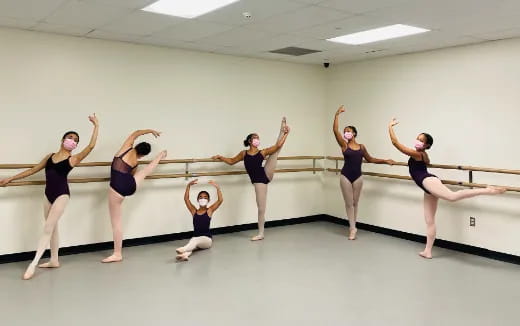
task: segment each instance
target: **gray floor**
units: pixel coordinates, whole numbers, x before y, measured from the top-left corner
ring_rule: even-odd
[[[252,232],[215,236],[215,245],[211,250],[195,253],[188,263],[175,263],[173,249],[182,242],[166,243],[125,249],[126,260],[119,264],[104,265],[98,262],[106,253],[100,252],[62,257],[60,270],[39,270],[33,281],[23,281],[19,279],[27,263],[0,265],[0,325],[53,325],[57,326],[104,325],[264,325],[519,325],[520,281],[520,266],[495,261],[436,248],[434,260],[426,261],[415,254],[422,248],[421,244],[361,231],[357,241],[347,241],[345,228],[324,222],[268,229],[266,241],[254,243],[247,241]]]

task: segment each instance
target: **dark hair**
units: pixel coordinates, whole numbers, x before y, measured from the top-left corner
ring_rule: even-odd
[[[358,134],[357,129],[355,126],[347,126],[344,128],[348,128],[351,129],[354,135],[354,137],[357,137]]]
[[[201,194],[206,194],[208,197],[208,201],[210,198],[210,194],[206,191],[200,191],[198,195],[197,194],[197,198],[198,200]]]
[[[250,145],[250,142],[252,138],[255,134],[251,133],[253,134],[249,134],[243,142],[244,146],[247,147]]]
[[[426,139],[427,149],[431,148],[431,147],[433,144],[433,138],[430,134],[426,133],[422,133],[422,135],[424,135]]]
[[[77,132],[73,131],[69,131],[67,132],[63,135],[62,140],[65,140],[66,137],[71,134],[76,135],[78,139],[78,143],[79,141],[79,134]]]
[[[144,156],[149,154],[151,150],[151,146],[149,143],[145,142],[142,142],[135,146],[135,149],[138,155],[140,156]]]

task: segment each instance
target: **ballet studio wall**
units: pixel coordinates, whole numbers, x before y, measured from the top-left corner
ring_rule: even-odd
[[[278,133],[281,118],[285,115],[292,130],[281,156],[304,155],[341,155],[331,130],[334,113],[340,104],[346,104],[347,112],[341,115],[340,126],[355,125],[359,132],[358,141],[366,146],[372,156],[403,161],[407,159],[390,144],[387,127],[392,116],[401,120],[395,131],[402,142],[412,145],[418,132],[430,132],[435,139],[430,153],[432,163],[469,165],[516,169],[520,160],[516,132],[520,118],[520,61],[520,40],[507,40],[419,53],[323,67],[196,52],[110,41],[80,38],[0,28],[0,77],[1,132],[0,143],[0,163],[35,163],[49,153],[57,150],[63,133],[69,129],[80,132],[80,147],[87,144],[92,129],[87,117],[95,111],[100,121],[98,145],[85,161],[110,161],[126,136],[135,129],[153,128],[164,132],[160,138],[142,137],[154,146],[150,158],[163,148],[168,149],[168,158],[202,158],[217,154],[231,156],[243,149],[242,141],[249,132],[259,132],[263,147],[273,144]],[[438,238],[512,254],[520,255],[520,195],[507,194],[494,197],[479,197],[456,203],[440,202],[437,216]],[[149,181],[133,196],[124,201],[123,212],[125,239],[191,231],[191,219],[183,201],[186,179],[163,179]],[[314,175],[310,173],[278,174],[269,186],[266,219],[275,220],[322,214],[345,218],[345,212],[337,174],[325,172]],[[359,212],[359,222],[417,234],[425,234],[422,207],[423,193],[413,182],[366,177]],[[34,250],[42,228],[43,185],[0,188],[0,255]],[[59,225],[62,247],[108,241],[112,239],[106,198],[108,183],[71,184],[71,200]],[[214,177],[223,187],[224,204],[214,217],[212,226],[217,227],[257,222],[254,191],[247,176]],[[520,177],[474,173],[475,182],[518,185]],[[70,177],[108,176],[109,167],[87,168],[78,167],[71,172]],[[190,164],[191,171],[243,169],[242,163],[229,167],[221,163]],[[363,170],[407,175],[407,167],[390,167],[365,164]],[[467,181],[467,172],[432,169],[441,178]],[[160,166],[158,173],[184,173],[185,165]],[[310,167],[310,162],[279,161],[278,167]],[[193,188],[193,198],[198,190],[207,189],[215,196],[210,186],[202,185]],[[476,217],[476,227],[469,227],[469,216]],[[11,175],[16,171],[0,170],[0,177]],[[334,167],[333,162],[322,162],[327,167]],[[42,172],[32,179],[43,179]]]
[[[421,132],[429,132],[434,138],[434,144],[429,153],[432,163],[478,166],[509,169],[519,169],[518,131],[520,119],[520,62],[517,57],[520,52],[520,39],[512,39],[465,46],[344,64],[332,68],[327,77],[327,122],[332,126],[333,116],[339,104],[345,103],[348,111],[341,116],[341,126],[348,124],[356,125],[359,132],[358,141],[366,145],[372,156],[403,161],[409,159],[393,148],[388,135],[388,123],[393,116],[401,122],[395,128],[399,141],[412,147],[416,136]],[[444,239],[520,256],[520,197],[518,193],[507,193],[496,197],[484,196],[453,203],[440,200],[437,215],[437,238]],[[423,191],[411,181],[365,177],[364,188],[360,202],[359,220],[365,223],[417,234],[425,234],[423,211]],[[326,207],[328,214],[340,217],[345,217],[338,176],[328,174],[325,181]],[[474,182],[516,186],[520,185],[520,176],[488,174],[474,171]],[[468,181],[468,172],[432,169],[432,173],[444,179]],[[366,163],[363,170],[396,174],[408,175],[407,167],[381,167]],[[326,143],[328,155],[340,156],[340,151],[329,130],[330,141]],[[470,216],[476,217],[476,227],[469,227]]]
[[[162,149],[168,149],[168,158],[205,158],[217,154],[233,156],[243,149],[243,139],[251,132],[259,133],[263,147],[273,145],[279,133],[281,119],[285,115],[292,130],[281,156],[322,154],[329,135],[325,129],[325,73],[320,67],[169,49],[160,47],[72,37],[0,28],[0,103],[2,112],[0,146],[2,163],[36,163],[49,153],[58,150],[62,135],[68,130],[77,130],[80,135],[79,147],[87,145],[92,128],[87,116],[95,111],[100,121],[100,132],[97,146],[85,161],[110,161],[129,133],[137,129],[153,128],[163,132],[161,138],[142,137],[153,145],[150,158]],[[192,230],[192,220],[183,200],[186,179],[163,179],[146,182],[136,194],[126,200],[123,209],[125,239],[188,231]],[[0,187],[0,255],[34,250],[43,226],[43,186]],[[71,184],[71,200],[59,224],[62,247],[108,241],[112,240],[107,198],[108,183]],[[320,214],[324,211],[324,199],[321,194],[322,178],[321,173],[278,174],[268,190],[267,220],[292,218]],[[214,216],[212,227],[257,222],[254,191],[248,176],[214,177],[223,188],[224,204]],[[76,167],[68,177],[109,176],[109,167],[94,168]],[[242,163],[230,168],[223,163],[191,164],[192,171],[244,169]],[[184,173],[184,164],[160,166],[158,173]],[[312,162],[294,162],[280,161],[278,167],[300,166],[312,168]],[[197,191],[205,189],[217,196],[210,185],[192,187],[194,202]],[[1,170],[1,176],[8,176],[16,171]],[[43,180],[43,172],[32,179]]]

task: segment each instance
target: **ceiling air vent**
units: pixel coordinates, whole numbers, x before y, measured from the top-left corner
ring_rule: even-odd
[[[275,50],[269,51],[271,53],[283,54],[287,55],[296,56],[300,56],[309,54],[314,53],[321,52],[323,51],[302,48],[296,47],[285,47],[287,48],[283,48]]]

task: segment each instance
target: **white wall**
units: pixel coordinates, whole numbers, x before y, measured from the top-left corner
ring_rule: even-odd
[[[386,58],[342,65],[332,68],[327,80],[327,120],[331,128],[333,115],[339,104],[345,104],[348,108],[347,113],[342,116],[341,125],[352,124],[358,127],[360,142],[365,144],[373,156],[404,161],[408,159],[392,147],[387,134],[387,124],[393,116],[402,122],[395,129],[402,143],[412,145],[419,132],[430,132],[434,138],[434,145],[430,152],[432,163],[469,165],[516,169],[520,160],[517,130],[520,119],[520,93],[517,88],[520,83],[520,40],[516,39]],[[506,194],[499,197],[480,197],[457,203],[440,202],[437,218],[438,224],[438,238],[473,245],[516,255],[520,255],[520,198],[518,194]],[[422,192],[413,182],[365,177],[365,186],[360,205],[360,221],[371,224],[419,234],[425,234],[422,209]],[[328,213],[340,217],[345,216],[337,176],[328,174],[325,182]],[[520,185],[520,176],[497,176],[475,173],[475,182],[500,184],[516,186]],[[443,178],[467,181],[467,172],[432,170],[436,174]],[[407,175],[407,168],[401,167],[386,168],[366,164],[364,171],[384,171]],[[327,155],[341,155],[330,130],[328,130]],[[469,228],[469,216],[477,217],[477,227]]]
[[[436,138],[430,155],[434,163],[461,164],[517,169],[520,154],[517,150],[515,129],[520,118],[518,86],[520,82],[520,40],[510,40],[334,66],[327,71],[317,67],[218,55],[6,29],[0,29],[0,50],[1,163],[31,163],[57,149],[62,132],[71,129],[79,131],[83,145],[87,143],[90,130],[86,115],[96,111],[101,121],[100,142],[87,161],[109,161],[128,132],[138,128],[155,128],[166,132],[158,141],[148,138],[154,145],[153,154],[165,147],[173,158],[207,157],[216,153],[231,155],[240,151],[242,138],[251,131],[259,132],[265,145],[274,142],[281,116],[286,115],[293,130],[282,155],[341,155],[331,131],[333,114],[340,103],[349,107],[340,124],[355,124],[359,130],[359,141],[365,144],[373,156],[405,160],[391,145],[387,135],[387,123],[393,115],[402,120],[396,131],[403,142],[411,144],[419,132],[428,131]],[[438,237],[520,256],[518,194],[507,194],[499,197],[481,197],[457,203],[441,202],[438,213]],[[151,180],[124,204],[125,237],[131,238],[191,230],[191,221],[182,201],[185,180]],[[340,217],[345,216],[337,176],[333,174],[315,175],[303,173],[278,175],[269,190],[268,219],[279,219],[326,213]],[[359,221],[423,235],[422,193],[413,182],[365,177],[365,186],[361,200]],[[43,186],[0,188],[0,254],[34,250],[42,225]],[[60,225],[62,246],[109,241],[111,237],[106,198],[107,183],[71,184],[72,199]],[[254,222],[256,215],[253,190],[246,176],[216,178],[224,187],[225,203],[212,222],[214,227]],[[492,176],[476,172],[475,182],[520,185],[520,177]],[[70,177],[108,175],[108,169],[75,168]],[[364,170],[407,174],[407,168],[365,165]],[[433,170],[442,178],[466,180],[467,173]],[[182,172],[183,166],[161,167],[160,172]],[[199,170],[227,169],[222,165],[200,165]],[[470,215],[477,217],[477,228],[468,227]],[[0,170],[0,177],[16,172]],[[295,164],[281,161],[279,167]]]
[[[316,136],[324,133],[325,74],[319,67],[233,57],[106,41],[85,39],[0,28],[0,102],[2,114],[0,138],[1,163],[34,163],[46,154],[57,150],[63,132],[71,129],[80,132],[82,146],[87,144],[91,129],[87,116],[94,111],[98,114],[101,126],[98,145],[86,161],[109,161],[126,136],[135,129],[154,128],[165,132],[159,140],[143,137],[153,143],[153,155],[163,148],[168,148],[170,158],[208,157],[215,154],[233,155],[242,149],[242,140],[249,132],[258,132],[264,145],[272,145],[278,133],[281,117],[286,115],[293,130],[281,155],[315,155],[323,153],[325,140]],[[191,219],[183,203],[184,179],[150,181],[124,204],[124,228],[126,239],[191,230]],[[4,254],[34,250],[43,225],[41,208],[43,196],[43,186],[0,188],[0,254]],[[71,184],[72,198],[60,223],[61,245],[68,246],[112,240],[106,200],[107,183]],[[320,175],[301,173],[278,175],[269,188],[268,220],[298,217],[322,213],[324,209],[321,193],[308,189],[319,189],[322,184]],[[247,176],[215,178],[223,187],[225,202],[214,218],[213,227],[256,222],[254,191]],[[69,177],[108,175],[108,168],[75,168]],[[161,167],[160,172],[182,172],[184,165]],[[200,170],[228,168],[220,165],[200,165]],[[14,171],[0,170],[0,177],[11,175]],[[293,163],[281,161],[279,167],[293,166]],[[193,190],[211,188],[203,185]],[[43,173],[35,177],[42,180]]]

